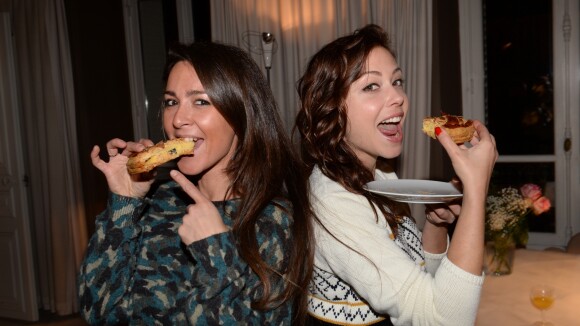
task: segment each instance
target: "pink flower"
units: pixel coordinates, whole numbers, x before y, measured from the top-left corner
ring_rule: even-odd
[[[540,187],[539,186],[534,184],[529,183],[524,185],[519,189],[524,197],[532,199],[534,201],[538,199],[542,196],[542,192]]]
[[[550,200],[546,197],[542,196],[533,202],[533,211],[535,215],[539,215],[549,210],[551,206]]]

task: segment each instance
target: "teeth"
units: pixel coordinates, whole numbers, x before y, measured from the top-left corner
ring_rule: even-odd
[[[401,121],[402,119],[402,117],[398,116],[397,117],[393,117],[385,120],[380,123],[397,123]]]
[[[194,138],[188,137],[183,139],[187,140],[185,141],[190,141],[197,142],[199,138]]]

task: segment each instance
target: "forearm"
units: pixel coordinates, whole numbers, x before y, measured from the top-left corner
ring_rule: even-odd
[[[135,208],[133,199],[112,195],[105,211],[96,218],[96,230],[90,241],[85,258],[81,265],[78,277],[78,287],[81,313],[90,324],[120,321],[114,313],[115,307],[125,300],[126,291],[130,287],[132,268],[136,257],[135,253],[137,249],[137,238],[140,233],[139,227],[133,223],[134,210],[126,210],[127,206]]]
[[[484,251],[484,235],[485,195],[478,193],[471,193],[466,190],[464,194],[462,209],[455,228],[448,252],[448,257],[451,262],[460,268],[475,275],[480,275],[482,271],[482,266]]]
[[[434,224],[429,221],[426,221],[422,233],[422,242],[424,251],[434,254],[444,253],[447,249],[448,243],[448,224],[444,223]]]

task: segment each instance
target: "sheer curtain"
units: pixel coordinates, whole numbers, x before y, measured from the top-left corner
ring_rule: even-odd
[[[398,173],[401,178],[427,178],[429,174],[429,139],[421,133],[422,118],[430,114],[431,84],[431,58],[432,38],[431,34],[432,14],[432,0],[411,0],[407,1],[389,0],[320,0],[316,1],[306,0],[216,0],[211,2],[211,22],[213,40],[237,45],[249,51],[257,62],[264,67],[262,55],[261,32],[273,33],[276,40],[270,73],[271,86],[280,107],[282,117],[288,129],[292,128],[298,105],[295,84],[301,75],[310,57],[325,44],[340,36],[347,34],[369,23],[375,23],[385,28],[391,37],[398,60],[406,78],[406,90],[410,100],[410,109],[404,132],[405,140]]]
[[[76,276],[87,240],[77,144],[73,82],[64,5],[63,0],[19,0],[12,2],[15,47],[23,123],[26,137],[24,141],[28,164],[29,187],[31,202],[32,237],[36,248],[35,262],[40,307],[62,315],[70,314],[77,311]]]

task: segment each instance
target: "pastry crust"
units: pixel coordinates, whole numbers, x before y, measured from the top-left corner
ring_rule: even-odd
[[[128,172],[131,174],[135,174],[148,172],[158,166],[181,156],[186,155],[193,154],[195,145],[195,141],[182,138],[176,138],[164,142],[160,142],[153,146],[147,148],[141,152],[131,155],[127,163]]]
[[[475,131],[475,127],[473,125],[473,121],[466,119],[461,116],[450,115],[448,114],[443,114],[442,116],[436,117],[427,117],[423,119],[423,132],[432,138],[436,139],[435,128],[440,127],[444,129],[449,134],[456,144],[462,144],[471,140],[473,137]]]

